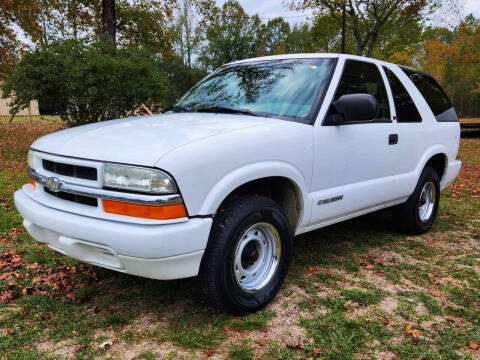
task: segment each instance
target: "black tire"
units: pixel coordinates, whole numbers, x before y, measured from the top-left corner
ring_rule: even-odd
[[[440,191],[439,178],[437,173],[432,167],[425,167],[420,177],[414,192],[413,193],[406,202],[393,208],[392,216],[394,225],[397,230],[403,233],[413,235],[420,235],[430,230],[436,217],[439,205]],[[421,204],[421,196],[422,190],[427,183],[433,183],[435,190],[435,198],[432,211],[428,218],[421,220],[419,208]]]
[[[201,263],[199,275],[201,290],[211,305],[219,310],[230,314],[241,315],[259,310],[269,303],[275,296],[283,284],[289,267],[292,249],[292,236],[289,224],[281,207],[275,202],[269,198],[256,195],[247,195],[230,200],[221,207],[215,217],[206,250]],[[277,263],[276,269],[272,274],[269,281],[260,289],[250,292],[241,288],[235,276],[234,263],[235,250],[247,230],[259,223],[268,223],[274,227],[280,237],[280,259]]]

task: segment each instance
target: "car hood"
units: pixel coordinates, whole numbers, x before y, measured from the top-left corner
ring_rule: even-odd
[[[42,137],[32,144],[32,149],[59,155],[86,159],[146,166],[154,166],[158,159],[173,149],[201,139],[241,129],[273,123],[281,120],[238,114],[194,113],[170,113],[160,115],[146,116],[115,120],[81,126],[63,130]]]

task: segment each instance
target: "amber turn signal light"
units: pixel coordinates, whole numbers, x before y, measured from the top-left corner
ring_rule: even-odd
[[[31,178],[29,178],[29,182],[32,186],[33,184],[34,189],[36,185],[34,180]]]
[[[102,200],[103,206],[105,212],[127,216],[160,220],[165,220],[185,217],[187,216],[185,208],[183,204],[164,205],[154,206],[150,205],[134,204],[110,200]]]

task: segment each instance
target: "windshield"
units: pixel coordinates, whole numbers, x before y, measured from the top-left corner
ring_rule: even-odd
[[[320,95],[326,91],[334,63],[334,59],[304,59],[278,60],[246,63],[224,67],[202,80],[183,96],[172,109],[182,111],[219,111],[223,110],[232,112],[236,110],[254,115],[270,116],[308,120],[315,111],[316,104]]]

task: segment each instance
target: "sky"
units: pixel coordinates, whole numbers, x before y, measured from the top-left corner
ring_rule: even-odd
[[[468,14],[471,13],[473,13],[476,17],[480,17],[480,0],[468,0],[466,4],[466,10]]]
[[[286,5],[292,1],[289,0],[238,0],[247,13],[252,14],[258,13],[260,17],[268,19],[280,16],[284,17],[287,21],[293,24],[305,21],[311,12],[294,12],[288,9],[288,5]],[[480,17],[480,0],[466,0],[465,6],[465,10],[467,14],[473,13],[476,17]],[[216,0],[218,5],[222,5],[226,0]]]

